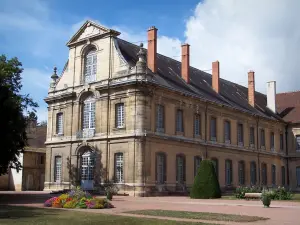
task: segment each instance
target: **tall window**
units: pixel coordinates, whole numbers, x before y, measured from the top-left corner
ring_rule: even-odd
[[[254,148],[255,142],[255,136],[254,127],[250,127],[250,147]]]
[[[281,168],[281,178],[282,186],[285,186],[285,168],[283,165]]]
[[[200,169],[200,164],[202,160],[203,159],[199,156],[195,156],[194,159],[194,176],[196,176],[198,172],[199,167]]]
[[[89,98],[84,101],[83,112],[83,129],[91,129],[95,128],[95,100],[93,98]]]
[[[225,121],[224,126],[224,136],[225,142],[226,144],[230,144],[231,142],[231,125],[229,121]]]
[[[256,185],[257,180],[256,177],[257,172],[256,171],[256,164],[255,162],[251,162],[250,167],[250,175],[251,185]]]
[[[176,160],[176,180],[178,184],[183,184],[185,181],[185,157],[182,155],[177,155]]]
[[[276,184],[276,166],[274,165],[272,165],[272,185],[275,186]]]
[[[217,177],[218,178],[219,171],[218,170],[218,159],[215,158],[211,159],[211,160],[214,166]]]
[[[284,138],[283,134],[280,134],[280,151],[283,151],[284,149]]]
[[[55,156],[55,161],[54,163],[55,167],[54,174],[54,178],[55,182],[61,182],[62,174],[62,157],[60,156]]]
[[[119,128],[123,128],[125,125],[125,118],[124,107],[124,103],[119,103],[115,105],[116,121],[116,127]]]
[[[260,142],[260,144],[261,148],[265,149],[265,133],[264,129],[261,129]]]
[[[296,135],[296,151],[300,151],[300,135]]]
[[[62,135],[63,133],[63,113],[57,113],[56,120],[56,132],[58,135]]]
[[[158,184],[163,184],[166,180],[166,155],[163,153],[157,153],[156,158],[156,180]]]
[[[267,185],[267,167],[265,163],[263,163],[262,166],[262,185]]]
[[[244,185],[245,183],[245,165],[244,161],[240,161],[238,165],[239,179],[239,183],[240,185]]]
[[[210,139],[211,141],[215,141],[217,140],[216,133],[216,125],[217,127],[216,123],[216,119],[215,117],[211,117],[210,124]]]
[[[232,183],[232,161],[230,160],[226,160],[225,163],[225,173],[226,185],[231,185]]]
[[[159,132],[164,132],[164,106],[162,105],[157,105],[156,110],[156,131]]]
[[[197,114],[195,114],[194,123],[194,136],[200,136],[201,134],[201,115]]]
[[[243,135],[244,137],[243,132],[243,124],[239,123],[237,128],[238,138],[238,144],[239,146],[243,146],[244,140],[244,139]]]
[[[270,137],[270,145],[271,151],[274,151],[275,149],[275,143],[274,136],[274,132],[271,132]]]
[[[296,170],[296,177],[297,183],[297,187],[300,187],[300,167],[297,167]]]
[[[123,183],[124,181],[124,173],[123,168],[124,170],[123,166],[124,168],[123,161],[123,153],[116,153],[115,156],[115,182],[118,183]]]
[[[177,132],[181,132],[185,131],[183,129],[183,111],[181,110],[177,110],[176,113],[176,130]]]
[[[85,57],[85,83],[95,82],[94,81],[96,80],[97,66],[97,58],[96,51],[94,50],[92,50],[88,52]]]

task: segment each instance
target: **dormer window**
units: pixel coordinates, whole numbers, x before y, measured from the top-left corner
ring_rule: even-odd
[[[96,81],[97,65],[97,56],[96,51],[97,50],[93,49],[86,54],[85,58],[85,62],[84,79],[85,83],[90,83]]]

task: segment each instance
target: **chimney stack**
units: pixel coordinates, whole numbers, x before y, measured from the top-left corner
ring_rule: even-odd
[[[248,103],[253,107],[255,107],[255,72],[253,71],[249,71],[248,74]]]
[[[270,81],[268,82],[267,83],[267,107],[272,111],[275,113],[276,113],[276,81]]]
[[[188,83],[190,83],[189,74],[190,62],[190,58],[189,49],[190,45],[188,44],[184,44],[180,47],[182,47],[182,54],[181,71],[181,75],[184,80]]]
[[[220,76],[219,61],[216,61],[212,63],[212,86],[214,90],[218,93],[219,93],[219,80]]]
[[[156,61],[157,53],[157,28],[156,28],[153,26],[148,29],[148,48],[147,61],[147,65],[150,70],[154,73],[158,72],[157,71],[157,65]]]

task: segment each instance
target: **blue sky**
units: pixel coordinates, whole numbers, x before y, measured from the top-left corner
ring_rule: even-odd
[[[88,1],[76,0],[71,1],[63,0],[0,0],[0,53],[12,57],[16,56],[23,64],[23,92],[28,93],[40,104],[38,111],[39,120],[47,119],[47,106],[43,100],[47,95],[50,79],[54,66],[57,66],[60,73],[68,57],[68,49],[65,44],[87,19],[91,19],[107,27],[115,29],[121,32],[121,37],[132,42],[146,41],[146,34],[147,28],[154,25],[159,29],[158,52],[180,60],[180,45],[184,42],[191,44],[191,65],[204,70],[211,69],[211,61],[220,60],[221,77],[238,83],[247,87],[247,72],[253,69],[256,73],[256,90],[265,92],[267,81],[277,80],[277,91],[282,92],[299,90],[300,77],[298,73],[298,63],[300,48],[300,20],[298,10],[300,6],[300,1],[296,0],[248,0],[244,1],[222,0],[208,0],[201,2],[197,0],[193,0],[113,1],[92,0]]]

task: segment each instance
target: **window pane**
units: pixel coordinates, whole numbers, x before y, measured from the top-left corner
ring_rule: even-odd
[[[239,162],[239,181],[240,185],[244,185],[245,181],[245,176],[244,172],[245,174],[244,162]]]
[[[238,144],[241,143],[243,143],[243,124],[238,124]]]
[[[232,165],[230,160],[226,160],[225,164],[226,180],[226,185],[231,185],[232,179]]]
[[[261,146],[265,146],[265,133],[263,129],[261,131]]]
[[[285,186],[285,168],[283,165],[281,169],[282,177],[282,186]]]
[[[166,171],[165,170],[166,167],[165,162],[165,155],[163,154],[157,154],[157,183],[159,184],[163,184],[165,181],[165,175]]]
[[[184,158],[181,156],[177,156],[176,164],[177,166],[177,179],[176,181],[181,184],[184,182]]]
[[[300,135],[296,135],[296,150],[300,150]]]
[[[256,163],[255,162],[251,162],[251,166],[250,171],[251,169],[250,173],[252,174],[250,174],[251,178],[251,185],[255,185],[256,183]]]
[[[124,109],[124,104],[122,103],[118,103],[120,104],[116,104],[116,126],[117,128],[121,128],[125,126],[125,119],[124,116],[125,118],[124,114],[125,116]]]
[[[195,158],[194,156],[194,162],[195,160],[194,165],[194,176],[196,176],[198,172],[199,167],[200,169],[200,164],[202,160],[201,157],[196,156]]]
[[[115,156],[115,177],[116,183],[123,183],[124,180],[122,179],[124,178],[123,175],[123,153],[116,153]]]
[[[63,113],[58,113],[57,115],[57,119],[56,124],[57,134],[62,134],[63,132]]]
[[[88,99],[84,102],[83,111],[83,129],[91,129],[95,128],[95,101],[94,103],[93,99]]]
[[[160,105],[157,105],[156,120],[156,128],[158,129],[155,129],[159,132],[164,132],[164,106]]]
[[[176,123],[176,131],[181,132],[183,132],[183,114],[182,110],[177,110]]]
[[[274,165],[272,165],[272,185],[276,185],[276,166]]]
[[[199,136],[200,135],[201,127],[200,119],[201,119],[200,115],[196,114],[195,116],[194,125],[194,134],[195,136]]]
[[[216,141],[216,118],[211,117],[213,118],[211,118],[210,127],[211,141]]]
[[[225,121],[225,141],[230,141],[231,139],[230,135],[231,131],[230,122],[229,121]]]
[[[61,175],[62,169],[61,171],[62,165],[62,158],[60,156],[56,156],[55,159],[55,167],[54,176],[55,176],[54,178],[55,182],[61,182]]]
[[[270,144],[272,152],[274,149],[274,142],[275,144],[274,138],[274,134],[272,131],[270,137]]]
[[[297,167],[296,169],[296,173],[297,185],[299,188],[300,184],[300,167]]]
[[[218,179],[218,160],[216,159],[212,159],[212,162],[214,166],[217,177]]]
[[[87,83],[92,82],[96,80],[97,66],[97,56],[95,51],[91,51],[86,55],[85,60],[85,82]]]
[[[283,150],[284,146],[282,145],[284,144],[283,141],[283,134],[280,134],[280,150]]]

